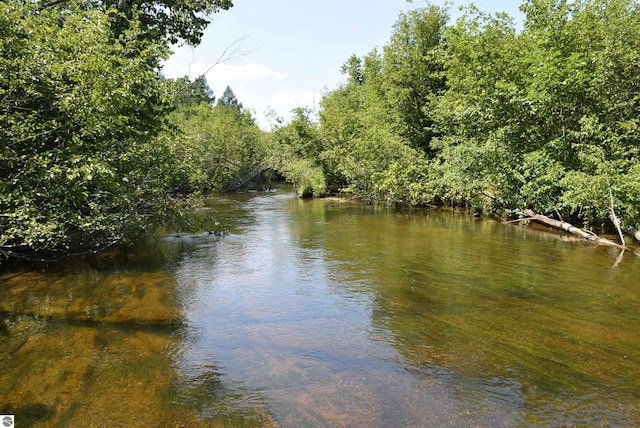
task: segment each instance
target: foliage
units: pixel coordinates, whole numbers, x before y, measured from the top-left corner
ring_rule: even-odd
[[[327,193],[327,182],[320,163],[319,156],[321,152],[320,139],[318,132],[318,126],[312,119],[312,110],[303,108],[297,108],[293,110],[293,117],[289,123],[285,124],[279,119],[271,134],[271,142],[269,162],[270,166],[280,173],[286,180],[292,183],[301,197],[312,196],[318,197]]]
[[[110,23],[117,11],[84,10],[69,4],[65,11],[49,8],[36,13],[32,4],[0,3],[0,122],[4,123],[0,131],[0,246],[5,254],[26,251],[57,252],[94,251],[116,242],[130,241],[172,213],[180,205],[169,192],[174,180],[167,141],[158,135],[166,108],[156,70],[157,62],[167,53],[161,44],[149,43],[140,38],[141,28],[138,21],[132,20],[128,29],[114,39]]]
[[[218,99],[217,104],[219,106],[225,106],[235,108],[236,110],[243,111],[243,105],[238,100],[235,94],[231,88],[227,86],[224,91],[221,97]]]
[[[55,0],[39,3],[24,1],[0,2],[0,179],[0,251],[6,253],[95,251],[116,242],[130,241],[161,222],[180,217],[185,193],[237,189],[269,166],[296,185],[300,196],[319,196],[333,192],[349,192],[368,201],[399,205],[417,205],[439,201],[517,216],[529,208],[589,226],[610,223],[611,204],[624,225],[640,226],[640,6],[633,0],[525,0],[521,7],[526,17],[521,29],[505,14],[487,14],[470,5],[455,23],[448,23],[448,10],[426,3],[398,17],[388,44],[361,57],[353,55],[342,66],[345,82],[323,96],[320,112],[297,108],[289,122],[278,121],[269,134],[263,133],[229,87],[217,99],[203,78],[163,79],[157,71],[171,41],[199,42],[208,14],[231,7],[230,0],[170,1]]]
[[[350,192],[355,196],[371,201],[380,201],[391,204],[423,204],[433,199],[434,191],[428,179],[428,162],[423,149],[430,147],[432,135],[426,111],[437,91],[443,87],[440,65],[433,60],[433,49],[438,46],[446,15],[442,9],[431,7],[414,11],[399,18],[394,43],[381,54],[375,49],[362,58],[352,55],[342,67],[342,72],[347,75],[347,82],[322,98],[318,122],[312,121],[312,111],[296,108],[292,120],[286,124],[279,122],[272,132],[271,164],[287,179],[297,185],[299,194],[319,196],[329,192]]]
[[[388,112],[391,119],[393,131],[413,147],[421,149],[431,156],[430,143],[434,136],[433,122],[429,114],[433,100],[445,87],[445,82],[442,65],[438,60],[444,29],[449,18],[447,10],[433,5],[427,5],[401,14],[395,23],[390,42],[383,48],[382,75],[379,84],[383,90]]]
[[[591,225],[608,222],[610,209],[608,175],[616,202],[615,209],[626,224],[638,222],[637,212],[633,207],[640,203],[640,194],[622,191],[635,176],[638,154],[637,124],[639,83],[640,14],[636,3],[628,0],[604,1],[531,1],[521,5],[526,17],[524,30],[517,34],[511,20],[503,15],[489,16],[471,8],[445,35],[446,54],[443,59],[448,88],[433,111],[441,133],[439,164],[447,173],[443,177],[443,185],[449,194],[459,194],[475,205],[480,203],[505,212],[518,212],[527,207],[550,213],[559,213],[565,218]],[[493,198],[474,201],[471,194],[492,193]],[[448,180],[452,177],[463,177],[462,181]]]
[[[347,82],[323,98],[321,105],[320,120],[323,152],[319,155],[331,188],[338,188],[368,200],[396,204],[422,204],[430,202],[435,196],[433,184],[428,178],[429,167],[427,161],[431,153],[433,128],[429,113],[433,100],[444,87],[441,65],[435,59],[447,15],[446,10],[430,5],[399,16],[390,44],[385,46],[382,53],[375,49],[361,59],[353,55],[341,68],[348,77]]]
[[[217,103],[214,107],[211,102],[201,101],[201,96],[192,97],[191,102],[180,107],[169,116],[170,123],[174,126],[172,153],[177,171],[183,178],[184,191],[195,191],[202,192],[214,190],[219,191],[234,190],[248,178],[263,170],[267,153],[264,133],[259,129],[249,111],[242,109],[240,103],[226,104],[232,89],[228,88],[223,97],[219,98]]]
[[[323,99],[320,120],[322,136],[324,140],[322,152],[319,157],[325,170],[332,179],[333,186],[340,185],[340,190],[370,201],[383,201],[393,204],[409,203],[406,193],[409,188],[402,186],[402,178],[394,175],[402,169],[407,175],[410,169],[421,168],[419,153],[412,149],[391,131],[391,124],[382,118],[383,110],[379,109],[379,95],[374,85],[369,86],[368,79],[357,85],[348,84]]]
[[[204,76],[199,76],[193,82],[187,76],[176,79],[164,79],[167,94],[171,101],[174,107],[178,108],[183,106],[196,105],[202,103],[214,103],[216,99],[212,89],[209,86]]]
[[[368,200],[397,204],[422,204],[437,200],[515,216],[529,208],[588,225],[608,224],[612,206],[625,225],[638,225],[640,200],[638,188],[640,73],[640,8],[633,0],[526,0],[521,7],[526,16],[523,29],[518,30],[512,18],[503,13],[485,14],[475,6],[463,7],[463,14],[454,24],[448,24],[448,10],[426,3],[399,16],[388,44],[362,57],[350,56],[340,70],[347,76],[345,82],[322,98],[318,125],[311,136],[292,123],[285,128],[296,135],[287,146],[294,157],[322,170],[329,191],[347,191]]]
[[[524,47],[518,45],[513,23],[507,16],[488,16],[471,6],[457,22],[446,30],[440,60],[446,73],[447,89],[434,104],[431,114],[440,135],[432,145],[438,150],[434,166],[440,171],[438,185],[443,198],[458,203],[470,204],[478,208],[506,208],[508,204],[504,198],[513,196],[516,185],[510,188],[511,166],[521,150],[512,151],[504,149],[500,142],[520,137],[523,130],[517,128],[517,121],[527,118],[519,110],[521,104],[512,105],[507,98],[510,93],[518,90],[521,79],[518,73],[525,71],[512,61],[522,56],[521,51]],[[506,119],[510,108],[516,122]]]
[[[175,44],[182,40],[194,46],[199,44],[204,31],[209,23],[209,16],[222,10],[227,10],[233,6],[232,0],[139,0],[135,1],[127,0],[82,0],[80,4],[83,10],[92,10],[104,12],[109,10],[117,12],[108,16],[111,22],[110,30],[117,37],[132,28],[132,23],[140,29],[139,37],[144,38],[150,41]],[[40,0],[38,7],[39,11],[60,7],[66,9],[73,0]]]

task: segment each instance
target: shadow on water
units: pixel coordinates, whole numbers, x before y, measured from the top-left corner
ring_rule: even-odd
[[[21,264],[0,274],[0,413],[16,415],[16,426],[29,427],[74,426],[147,427],[170,426],[246,426],[245,420],[252,420],[250,427],[270,419],[264,407],[241,403],[245,395],[257,402],[254,394],[235,384],[231,388],[224,378],[210,384],[206,391],[198,390],[194,394],[206,393],[210,404],[195,406],[188,400],[175,399],[189,394],[188,390],[201,383],[203,377],[217,378],[220,371],[212,364],[200,376],[191,376],[176,370],[175,362],[190,328],[184,316],[171,270],[203,240],[192,239],[152,241],[132,251],[116,252],[85,260],[54,265],[38,264]]]

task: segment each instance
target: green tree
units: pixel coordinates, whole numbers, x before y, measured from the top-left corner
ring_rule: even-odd
[[[243,110],[243,106],[241,102],[239,102],[234,92],[229,85],[227,86],[224,91],[221,97],[217,101],[216,106],[224,106],[233,108],[239,111]]]
[[[637,3],[627,0],[605,1],[555,1],[531,0],[522,5],[526,18],[524,30],[517,34],[511,20],[504,15],[490,16],[468,8],[466,15],[445,34],[446,54],[444,61],[448,90],[439,100],[433,114],[442,133],[438,166],[445,194],[506,212],[516,212],[529,207],[589,225],[607,223],[611,207],[609,189],[614,193],[614,207],[627,225],[637,222],[637,192],[629,191],[631,180],[636,180],[638,143],[637,136],[638,80],[639,15]]]
[[[428,5],[400,15],[394,27],[390,42],[381,51],[374,49],[362,58],[352,55],[340,70],[347,75],[347,81],[322,99],[320,115],[320,132],[323,150],[319,156],[330,189],[340,189],[369,200],[397,204],[423,204],[434,198],[433,186],[428,176],[427,158],[433,156],[432,142],[434,135],[433,121],[430,113],[433,102],[445,88],[442,63],[438,58],[448,14],[446,9]]]
[[[322,151],[321,141],[318,131],[318,126],[313,117],[313,110],[306,108],[296,108],[292,111],[293,117],[286,125],[281,119],[271,132],[271,143],[269,162],[271,166],[296,187],[300,197],[313,196],[323,196],[327,191],[327,183],[319,157]]]
[[[341,66],[341,73],[348,76],[348,83],[354,85],[362,85],[365,80],[363,74],[363,60],[354,54]]]
[[[520,104],[511,102],[510,94],[517,93],[522,87],[522,73],[526,72],[519,60],[528,47],[519,42],[512,19],[503,14],[493,16],[480,12],[476,7],[469,7],[455,25],[448,27],[444,34],[444,45],[439,59],[446,75],[447,89],[434,103],[431,114],[439,135],[432,145],[437,151],[437,157],[432,166],[440,198],[455,204],[470,204],[478,208],[504,208],[508,204],[502,200],[518,192],[510,184],[513,165],[520,165],[522,150],[510,150],[499,143],[497,139],[506,135],[519,137],[519,125],[527,120],[519,114]],[[513,115],[517,121],[507,120]]]
[[[445,28],[449,18],[447,9],[432,5],[426,5],[401,14],[394,25],[390,42],[384,46],[383,52],[381,89],[383,89],[389,116],[393,131],[414,147],[422,150],[430,156],[433,154],[430,143],[434,135],[433,125],[430,113],[432,101],[445,89],[445,81],[441,63],[438,58]]]
[[[184,185],[186,191],[204,192],[213,190],[218,191],[234,190],[243,183],[265,169],[267,153],[264,132],[260,130],[248,111],[240,110],[236,107],[218,103],[214,106],[208,103],[185,105],[170,114],[170,121],[178,131],[172,138],[173,142],[172,151],[177,171],[185,178]]]
[[[180,212],[183,202],[174,193],[181,177],[176,175],[170,145],[163,130],[168,109],[166,88],[158,74],[160,60],[168,55],[166,34],[188,35],[188,13],[171,25],[166,11],[153,10],[152,3],[140,5],[142,9],[120,2],[117,8],[109,8],[107,4],[69,1],[37,4],[17,2],[0,2],[0,121],[3,125],[0,129],[0,252],[6,256],[35,253],[53,254],[97,251],[115,243],[130,242]],[[151,29],[165,24],[164,30],[156,30]],[[202,8],[204,4],[188,6]]]
[[[303,159],[318,158],[329,189],[341,189],[370,200],[404,204],[424,203],[436,198],[455,204],[464,204],[509,215],[522,213],[526,207],[588,225],[610,224],[613,212],[624,224],[637,226],[640,218],[638,115],[640,98],[640,6],[634,0],[526,0],[521,7],[526,16],[523,29],[518,31],[513,19],[504,13],[488,14],[473,6],[463,8],[463,14],[455,24],[447,26],[448,10],[427,4],[398,16],[389,44],[360,58],[352,55],[342,67],[347,81],[322,98],[319,119],[320,151]]]
[[[394,129],[394,122],[388,118],[395,113],[390,110],[386,91],[383,61],[376,49],[360,60],[353,55],[341,69],[349,75],[347,82],[322,98],[320,116],[320,130],[322,151],[319,156],[323,170],[330,186],[370,201],[377,201],[392,204],[422,204],[434,197],[427,188],[426,175],[426,160],[421,152],[411,147]]]
[[[116,37],[123,33],[131,28],[131,23],[136,22],[140,30],[139,37],[143,37],[151,41],[161,41],[174,44],[181,39],[194,46],[199,44],[204,31],[209,23],[209,16],[222,10],[227,10],[233,6],[232,0],[203,0],[199,1],[177,0],[136,0],[84,0],[79,3],[84,10],[113,11],[118,12],[109,16],[112,22],[110,29]],[[44,10],[54,8],[67,8],[76,3],[72,0],[41,0],[38,4],[38,10]]]
[[[167,79],[164,81],[167,86],[167,92],[170,98],[173,97],[173,103],[176,107],[180,107],[190,105],[196,105],[200,103],[205,103],[212,104],[216,101],[213,91],[209,86],[204,76],[200,76],[192,81],[186,76],[178,79]]]

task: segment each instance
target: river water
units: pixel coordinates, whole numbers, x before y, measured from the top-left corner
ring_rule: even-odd
[[[0,274],[0,413],[15,415],[16,426],[59,427],[387,427],[640,426],[640,257],[629,251],[620,258],[619,250],[568,240],[524,226],[477,219],[460,212],[441,210],[396,211],[339,200],[301,200],[286,192],[213,197],[197,215],[214,218],[230,231],[226,234],[168,234],[141,244],[134,252],[105,254],[92,259],[61,264],[33,264],[5,268]]]

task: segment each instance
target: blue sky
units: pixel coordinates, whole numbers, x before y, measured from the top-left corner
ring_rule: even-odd
[[[269,123],[266,112],[273,109],[279,117],[287,118],[294,107],[315,107],[325,91],[333,89],[345,79],[339,69],[352,53],[361,56],[387,43],[399,13],[420,5],[420,0],[411,4],[404,0],[335,0],[315,1],[293,0],[234,0],[234,7],[213,16],[201,44],[194,48],[188,46],[176,47],[173,55],[165,64],[163,71],[166,77],[178,77],[188,75],[194,78],[208,71],[206,77],[215,94],[220,96],[228,84],[232,88],[240,102],[253,111],[261,127],[268,129]],[[507,1],[475,0],[476,6],[486,12],[505,11],[517,19],[522,19],[518,7],[521,1]],[[470,3],[469,1],[455,1],[450,13],[454,20],[458,14],[458,6]],[[226,50],[231,59],[213,66]],[[444,5],[444,0],[430,2],[437,5]]]

